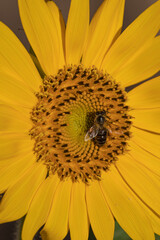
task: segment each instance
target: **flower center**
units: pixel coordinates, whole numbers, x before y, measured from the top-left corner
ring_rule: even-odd
[[[36,94],[38,101],[31,113],[31,119],[34,125],[30,131],[31,137],[35,140],[34,151],[38,161],[42,161],[47,166],[49,174],[53,174],[57,173],[61,180],[70,177],[73,182],[81,180],[86,183],[91,179],[100,180],[102,171],[107,171],[110,165],[117,160],[117,156],[125,152],[127,144],[127,141],[130,136],[131,117],[128,113],[128,106],[126,106],[126,94],[112,78],[109,74],[105,74],[94,67],[90,68],[85,68],[81,65],[77,66],[65,66],[64,69],[60,69],[57,75],[45,77],[38,93]]]

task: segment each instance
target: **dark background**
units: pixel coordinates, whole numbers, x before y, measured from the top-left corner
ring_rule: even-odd
[[[29,48],[29,44],[24,33],[19,16],[17,0],[0,0],[0,20],[6,24],[6,25],[12,29],[12,30],[17,36],[25,46],[28,50]],[[126,0],[125,11],[124,20],[124,24],[123,29],[124,29],[142,12],[149,6],[153,3],[157,1],[155,0]],[[13,233],[15,229],[15,223],[6,223],[0,225],[0,240],[16,240],[16,239]],[[65,20],[66,21],[68,13],[69,8],[70,0],[55,0],[55,1],[61,10]],[[103,1],[104,0],[90,0],[91,4],[91,18],[98,7]]]
[[[0,20],[6,24],[6,25],[12,29],[12,30],[28,49],[29,45],[25,36],[24,32],[22,28],[21,22],[19,17],[17,0],[0,0]],[[135,18],[149,6],[153,3],[157,1],[155,0],[126,0],[126,4],[124,20],[124,28],[130,24]],[[65,20],[66,21],[68,13],[69,8],[70,0],[54,0],[54,2],[58,5],[61,10]],[[98,7],[103,1],[104,0],[90,0],[91,4],[91,18]]]

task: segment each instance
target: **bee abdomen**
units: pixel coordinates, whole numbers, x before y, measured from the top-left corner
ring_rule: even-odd
[[[106,143],[107,135],[107,129],[103,128],[104,129],[100,129],[95,139],[95,143],[99,146],[101,146],[105,144]]]

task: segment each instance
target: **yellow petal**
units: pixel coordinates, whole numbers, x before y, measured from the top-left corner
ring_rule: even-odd
[[[124,65],[121,69],[121,70],[115,73],[114,76],[116,80],[121,82],[122,86],[131,85],[143,80],[144,80],[152,76],[159,71],[160,67],[160,56],[159,58],[160,52],[160,37],[157,37],[153,39],[147,44],[142,49],[135,57],[133,57],[129,63]]]
[[[57,30],[58,37],[60,46],[59,61],[59,68],[62,68],[65,64],[64,57],[65,47],[64,49],[65,41],[65,25],[63,17],[61,13],[56,4],[52,1],[48,1],[47,4],[48,7],[51,13],[53,20],[55,23]]]
[[[125,1],[123,0],[105,0],[99,8],[93,18],[89,27],[89,32],[87,42],[83,56],[82,60],[83,64],[89,66],[94,65],[99,68],[101,64],[105,54],[120,34],[123,22],[124,6]]]
[[[44,225],[45,223],[51,207],[54,194],[56,190],[57,186],[59,182],[59,177],[58,179],[57,175],[53,175],[55,176],[49,177],[41,184],[32,201],[26,217],[24,223],[22,231],[22,239],[25,240],[32,240],[37,231],[41,228],[40,227]]]
[[[29,114],[27,119],[26,116],[23,112],[17,110],[12,107],[2,104],[0,104],[0,131],[5,131],[22,132],[26,132],[28,133],[31,128],[31,125],[30,116]]]
[[[102,180],[100,184],[101,184],[105,197],[114,216],[120,225],[132,239],[141,240],[141,239],[150,240],[154,240],[154,234],[149,221],[144,212],[144,211],[137,202],[132,193],[122,179],[116,170],[114,166],[112,166],[108,172],[102,175],[103,180]]]
[[[160,89],[160,77],[156,77],[138,86],[132,90],[128,92],[128,104],[131,108],[136,109],[147,109],[160,107],[160,93],[159,95]]]
[[[133,159],[138,162],[143,166],[145,167],[151,171],[159,176],[160,176],[160,163],[159,159],[150,153],[148,148],[148,151],[146,151],[140,147],[135,143],[131,141],[129,143],[129,152]]]
[[[85,184],[81,182],[79,183],[73,183],[71,196],[71,200],[69,218],[69,224],[71,239],[74,240],[86,240],[88,239],[89,227],[87,212],[86,203],[85,188]]]
[[[68,218],[69,214],[70,198],[71,193],[72,181],[70,180],[68,180],[63,182],[61,181],[55,193],[55,195],[53,201],[51,210],[49,216],[45,225],[41,232],[42,238],[43,238],[47,240],[53,239],[56,240],[62,240],[66,235],[68,231]]]
[[[160,176],[160,164],[159,160],[148,152],[144,151],[143,149],[139,147],[135,144],[131,142],[130,143],[131,150],[129,152],[131,156],[133,161],[135,160],[136,161],[144,167],[151,171],[159,176]],[[155,233],[160,234],[160,216],[158,215],[146,205],[136,196],[138,195],[134,195],[139,204],[141,205],[146,212],[147,215],[152,225],[152,227]],[[134,165],[134,162],[133,163]]]
[[[0,47],[1,45],[0,52],[0,70],[1,74],[6,75],[6,78],[10,76],[15,80],[13,81],[19,81],[17,80],[24,82],[24,92],[26,88],[31,91],[38,91],[41,80],[40,75],[39,75],[37,70],[28,53],[24,47],[19,40],[9,28],[1,22],[0,23]],[[3,78],[1,78],[1,81],[3,81]],[[2,88],[0,85],[0,89]]]
[[[146,131],[145,131],[132,127],[131,132],[132,132],[132,136],[131,141],[132,141],[145,150],[150,152],[152,154],[158,157],[160,157],[160,150],[159,145],[160,139],[160,135],[150,133]]]
[[[89,22],[89,0],[80,0],[82,1],[76,0],[72,0],[69,12],[68,20],[67,20],[65,46],[66,46],[66,60],[67,64],[79,64],[80,62],[81,57],[83,53],[84,48],[86,39],[88,34]]]
[[[95,237],[99,240],[104,240],[102,239],[108,240],[113,239],[114,231],[114,220],[107,203],[103,195],[102,191],[98,182],[94,182],[87,186],[86,187],[86,194],[87,206],[88,210],[89,218]]]
[[[7,132],[2,132],[4,133],[0,133],[0,160],[2,160],[18,156],[21,153],[23,153],[29,150],[33,149],[34,144],[34,140],[33,142],[28,134],[19,134]]]
[[[13,221],[20,218],[25,215],[29,207],[30,202],[32,199],[39,186],[45,178],[47,171],[45,166],[44,165],[35,163],[22,177],[7,190],[2,200],[0,207],[0,223],[11,221]]]
[[[10,162],[8,165],[6,160],[6,164],[2,167],[0,169],[1,169],[0,180],[0,192],[2,193],[16,181],[23,176],[24,172],[36,161],[36,159],[32,152],[29,153],[20,157],[18,156],[15,162],[13,158],[12,157],[13,162]],[[1,164],[2,160],[1,162],[0,160],[0,166]]]
[[[131,111],[132,116],[134,117],[133,121],[133,125],[139,128],[141,128],[150,131],[158,133],[160,133],[160,108],[155,108],[157,109],[135,110]]]
[[[159,165],[159,159],[157,159],[152,155],[146,152],[142,149],[136,146],[136,144],[130,143],[130,146],[132,150],[131,149],[130,154],[132,157],[133,162],[135,160],[139,162],[139,164],[143,165],[144,166],[149,169],[149,170],[154,168],[154,172],[157,172],[158,176],[160,174]],[[152,227],[155,233],[160,234],[160,217],[146,205],[138,198],[136,194],[134,196],[138,202],[144,210],[146,212],[147,216],[149,219],[152,225]],[[156,168],[157,166],[157,170]],[[134,165],[134,162],[133,163]]]
[[[149,218],[149,220],[152,226],[153,230],[156,234],[160,235],[160,217],[155,213],[148,207],[137,197],[136,199],[138,202],[142,207],[146,213],[148,218]],[[136,195],[135,196],[136,198]]]
[[[28,39],[46,75],[52,75],[57,72],[58,69],[61,64],[62,58],[60,61],[60,49],[62,48],[60,39],[58,37],[58,32],[56,24],[47,5],[44,0],[18,0],[19,6],[20,15],[23,26]]]
[[[143,48],[147,42],[155,36],[159,30],[160,26],[160,1],[158,1],[155,3],[141,14],[121,35],[117,40],[113,46],[111,48],[104,59],[104,60],[101,67],[104,69],[109,73],[114,76],[115,73],[119,71],[126,64],[139,52],[139,50]],[[125,86],[125,79],[123,79],[123,83]]]
[[[35,96],[27,87],[25,83],[16,79],[15,76],[10,75],[11,71],[10,73],[8,72],[7,74],[3,73],[1,73],[0,86],[0,100],[8,104],[13,105],[24,107],[24,112],[26,107],[32,109],[35,104],[36,104],[37,100]]]
[[[33,146],[35,145],[29,144],[27,145],[26,143],[26,146],[22,149],[14,154],[14,156],[6,156],[6,158],[0,158],[0,169],[3,168],[4,168],[10,165],[14,162],[14,163],[28,156],[28,154],[31,154],[32,156],[33,150]],[[32,158],[31,159],[32,161]]]
[[[146,168],[141,165],[137,162],[133,161],[132,158],[128,155],[124,155],[117,163],[117,167],[120,172],[127,183],[131,188],[144,203],[150,207],[153,211],[159,215],[160,215],[160,178],[158,177]]]

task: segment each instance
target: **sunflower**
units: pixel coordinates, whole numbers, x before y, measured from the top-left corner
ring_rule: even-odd
[[[49,240],[62,240],[70,230],[71,240],[88,239],[90,224],[97,240],[113,240],[115,219],[131,238],[138,240],[142,239],[149,240],[154,239],[154,233],[160,234],[160,162],[159,158],[160,110],[160,96],[159,91],[160,77],[153,77],[160,69],[160,38],[157,34],[160,28],[160,4],[159,0],[142,13],[125,31],[121,33],[125,0],[104,0],[89,25],[89,0],[72,0],[66,26],[60,11],[53,1],[35,0],[18,0],[22,23],[28,39],[35,54],[31,57],[17,38],[4,24],[0,22],[0,165],[1,169],[0,184],[1,193],[4,193],[0,207],[0,223],[16,220],[26,215],[22,231],[22,240],[32,240],[37,231],[41,228],[42,239]],[[128,87],[144,81],[128,92]],[[40,70],[37,69],[32,59],[33,58]]]

